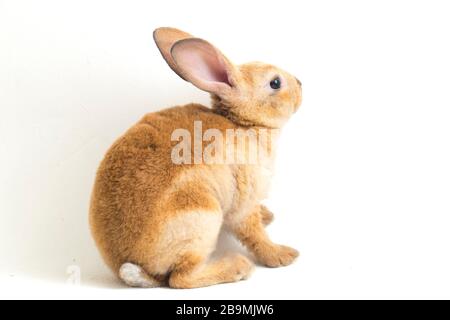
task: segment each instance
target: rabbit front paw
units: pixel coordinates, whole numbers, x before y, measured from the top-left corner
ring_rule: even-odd
[[[290,264],[299,256],[299,252],[296,250],[287,246],[281,245],[275,245],[268,248],[258,256],[259,261],[263,264],[269,267],[277,267],[286,266]]]

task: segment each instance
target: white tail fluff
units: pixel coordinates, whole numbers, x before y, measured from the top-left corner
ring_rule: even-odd
[[[119,277],[128,285],[132,287],[148,288],[157,287],[161,284],[156,280],[152,278],[139,266],[132,263],[124,263],[121,267],[119,271]]]

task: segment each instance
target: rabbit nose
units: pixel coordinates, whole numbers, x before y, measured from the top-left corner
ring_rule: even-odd
[[[302,84],[300,80],[296,78],[295,78],[300,87],[302,86]]]

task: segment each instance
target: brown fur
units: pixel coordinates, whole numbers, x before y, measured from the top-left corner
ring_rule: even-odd
[[[193,128],[194,121],[202,121],[204,131],[212,127],[224,133],[226,129],[251,128],[279,128],[298,107],[301,101],[301,89],[294,77],[272,66],[259,63],[252,63],[238,67],[230,65],[233,81],[239,88],[239,92],[212,92],[213,109],[196,104],[172,108],[146,115],[113,144],[106,154],[98,170],[91,200],[90,221],[92,233],[104,260],[116,274],[120,274],[122,265],[129,263],[138,266],[136,274],[151,286],[163,284],[167,280],[170,286],[176,288],[190,288],[240,280],[248,277],[252,269],[252,262],[240,255],[231,255],[212,262],[207,259],[215,247],[220,228],[224,225],[235,234],[264,265],[275,267],[291,263],[298,254],[294,249],[272,244],[262,226],[271,222],[274,215],[259,203],[264,198],[267,181],[261,176],[261,169],[258,165],[220,164],[172,164],[171,151],[176,142],[171,140],[171,133],[178,128],[186,128],[194,137]],[[262,81],[266,82],[274,73],[282,75],[287,84],[285,88],[276,94],[269,96],[257,89]],[[171,52],[167,49],[177,40],[177,29],[162,28],[155,31],[155,40],[165,45],[160,49],[164,56]],[[180,31],[179,38],[184,39],[190,35]],[[185,78],[190,77],[182,70],[175,70]],[[172,68],[178,68],[173,60],[167,61]],[[126,281],[130,286],[134,281]]]

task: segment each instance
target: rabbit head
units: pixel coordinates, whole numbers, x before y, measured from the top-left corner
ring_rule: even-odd
[[[299,107],[302,99],[302,89],[300,81],[288,73],[272,65],[257,62],[253,62],[240,65],[235,65],[216,48],[208,42],[184,32],[173,28],[159,28],[154,31],[154,39],[162,55],[168,64],[179,76],[202,90],[210,93],[212,97],[212,107],[219,113],[229,118],[240,125],[251,126],[261,126],[271,128],[280,128]]]

